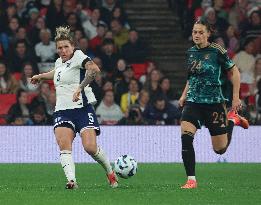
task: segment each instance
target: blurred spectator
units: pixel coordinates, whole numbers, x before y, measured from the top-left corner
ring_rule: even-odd
[[[104,97],[105,92],[109,90],[113,90],[113,82],[109,79],[104,79],[103,82],[102,89],[102,93]]]
[[[75,46],[75,47],[79,47],[79,40],[84,37],[85,37],[83,30],[79,29],[77,29],[72,33],[74,34]]]
[[[40,38],[40,32],[42,29],[46,29],[47,28],[46,25],[45,21],[43,17],[39,16],[37,19],[35,24],[32,29],[30,33],[28,33],[28,35],[31,41],[33,46],[34,46],[41,41]]]
[[[218,18],[222,18],[226,20],[228,19],[228,13],[225,11],[224,6],[224,0],[214,0],[213,3],[213,7],[215,11]]]
[[[229,26],[228,22],[224,19],[223,18],[219,18],[216,14],[215,10],[211,7],[207,8],[204,14],[204,17],[205,19],[212,28],[213,30],[213,34],[211,35],[215,38],[217,36],[222,36],[225,32],[226,28]]]
[[[83,22],[90,19],[91,13],[92,12],[90,8],[90,1],[80,0],[82,1],[77,1],[76,8],[75,7],[75,12],[78,16],[81,22]]]
[[[56,100],[56,95],[55,91],[52,90],[52,92],[51,90],[47,98],[46,105],[46,110],[48,115],[51,116],[52,116],[55,110]]]
[[[118,6],[115,6],[112,11],[111,14],[111,20],[114,19],[118,19],[121,23],[126,29],[130,29],[130,26],[128,22],[127,15],[122,7]]]
[[[20,87],[27,92],[36,92],[38,88],[38,85],[34,85],[30,83],[30,79],[33,75],[37,74],[36,69],[33,69],[33,65],[29,62],[26,62],[23,66],[22,72],[21,75],[21,79],[19,81]]]
[[[36,109],[39,105],[40,106],[43,108],[44,108],[46,114],[47,112],[47,108],[48,98],[50,94],[50,87],[48,83],[46,82],[41,82],[41,83],[38,88],[39,92],[37,96],[33,99],[30,105],[32,109]]]
[[[0,32],[1,32],[7,29],[8,27],[8,22],[10,22],[10,21],[13,17],[17,17],[18,18],[17,14],[17,10],[15,4],[13,3],[11,3],[7,5],[6,12],[0,12]],[[3,6],[1,9],[4,10]]]
[[[114,94],[112,90],[106,90],[102,101],[99,105],[96,110],[97,117],[100,124],[108,125],[112,125],[117,124],[119,120],[123,117],[123,114],[120,107],[114,101]]]
[[[105,39],[109,39],[113,40],[113,34],[111,30],[107,30],[109,31],[106,31],[104,38]]]
[[[123,79],[117,82],[116,81],[115,88],[115,100],[117,104],[120,104],[121,98],[121,97],[124,93],[128,92],[128,87],[131,80],[134,76],[134,74],[131,66],[129,65],[128,64],[123,72]]]
[[[1,49],[1,53],[0,57],[1,57],[6,53],[8,52],[9,46],[9,40],[7,34],[3,32],[1,33],[0,31],[0,41]]]
[[[29,61],[32,62],[33,66],[36,67],[37,67],[34,53],[31,52],[27,46],[25,41],[24,40],[20,40],[15,43],[15,47],[14,50],[9,53],[9,55],[8,59],[12,59],[13,60],[8,62],[10,62],[10,70],[12,73],[17,72],[21,72],[24,63]]]
[[[29,125],[33,124],[31,122],[27,123],[23,116],[18,114],[17,114],[12,121],[13,122],[8,123],[11,125],[18,126]]]
[[[166,100],[164,96],[159,95],[154,98],[153,103],[149,104],[148,106],[145,110],[143,114],[144,118],[150,123],[148,124],[161,125],[172,125],[177,124],[177,122],[180,118],[181,112],[174,106],[168,102]]]
[[[21,21],[25,21],[26,13],[26,3],[28,3],[24,0],[16,0],[15,2],[16,8],[16,12],[18,16]]]
[[[116,83],[124,78],[123,73],[125,71],[127,64],[126,66],[126,61],[124,59],[120,58],[121,59],[118,59],[116,67],[116,69],[113,75],[113,79],[115,82]]]
[[[101,71],[105,72],[108,77],[112,77],[112,75],[116,67],[117,62],[119,58],[119,56],[117,52],[115,52],[115,48],[114,43],[113,41],[109,39],[105,39],[102,46],[101,53],[98,55],[102,61],[103,65],[103,70]]]
[[[174,106],[178,107],[178,97],[171,88],[171,83],[169,77],[164,77],[160,79],[159,84],[159,94],[157,95],[161,95],[165,97],[167,101],[174,105]]]
[[[102,43],[104,39],[105,34],[108,28],[106,24],[101,21],[99,21],[99,22],[96,29],[97,35],[90,40],[89,43],[90,47],[94,53],[97,53],[97,49],[98,51],[102,45]]]
[[[87,55],[91,58],[94,58],[95,56],[91,49],[89,49],[89,43],[87,38],[85,37],[83,37],[79,39],[79,48],[83,53]]]
[[[20,25],[19,22],[18,18],[16,17],[12,17],[9,22],[8,24],[8,28],[7,28],[6,32],[5,32],[8,37],[8,45],[13,45],[15,43],[16,39],[16,34]]]
[[[128,29],[126,29],[118,19],[113,19],[110,24],[111,30],[113,34],[113,37],[115,44],[120,51],[121,49],[121,47],[128,41],[129,37],[128,33],[129,33]]]
[[[136,102],[136,103],[139,107],[142,114],[148,105],[150,98],[148,91],[147,91],[143,89],[143,90],[140,91],[139,96]]]
[[[249,84],[253,83],[254,76],[254,72],[255,58],[253,54],[254,52],[254,44],[252,40],[250,39],[249,39],[245,41],[243,50],[239,51],[234,57],[233,60],[239,69],[240,70],[241,78],[241,83],[245,83]]]
[[[261,56],[260,56],[256,58],[255,65],[255,81],[258,82],[261,78]]]
[[[0,61],[0,94],[14,94],[16,93],[19,86],[15,78],[11,75],[9,70],[7,66],[4,61]]]
[[[58,26],[64,25],[65,23],[65,18],[66,20],[64,13],[62,9],[62,0],[54,0],[50,2],[52,3],[48,6],[48,7],[46,15],[46,22],[47,26],[52,32],[53,33],[55,32],[55,28]]]
[[[139,80],[141,84],[142,83],[144,85],[152,70],[157,69],[157,67],[155,63],[155,62],[150,61],[147,63],[147,67],[146,72],[144,75],[140,76]]]
[[[203,17],[206,10],[208,8],[212,6],[212,1],[206,0],[202,0],[201,5],[201,6],[195,9],[194,14],[194,19],[197,20],[198,20]]]
[[[246,38],[244,39],[254,38],[252,39],[256,38],[261,37],[261,10],[254,10],[254,11],[250,13],[249,20],[245,27],[243,28],[242,33],[242,37]]]
[[[95,105],[96,108],[100,103],[103,97],[103,88],[102,90],[103,83],[103,79],[101,74],[99,73],[100,74],[96,75],[95,80],[91,82],[90,87],[91,87],[94,94],[96,98],[97,102]],[[96,57],[92,60],[97,64],[96,62],[100,60],[100,59]]]
[[[112,12],[114,8],[114,7],[119,6],[120,6],[119,1],[115,0],[104,0],[102,1],[101,10],[101,20],[105,22],[108,26],[110,24],[111,16],[112,16]]]
[[[135,103],[139,96],[139,85],[137,80],[135,79],[131,79],[128,86],[128,92],[123,94],[121,97],[120,106],[122,110],[123,113],[126,113],[131,105],[135,104]]]
[[[41,107],[40,106],[35,108],[32,111],[31,115],[32,125],[52,125],[52,121],[51,117],[46,115],[45,110]]]
[[[75,6],[75,1],[71,0],[64,0],[62,6],[63,13],[66,18],[70,13],[72,13],[74,11],[76,4]]]
[[[24,40],[29,47],[33,45],[32,44],[28,36],[27,37],[27,33],[25,27],[19,27],[17,32],[16,35],[16,41],[20,40]]]
[[[121,119],[118,123],[118,125],[147,125],[148,123],[143,117],[140,109],[139,106],[138,106],[134,104],[135,105],[131,105],[126,114],[126,116]]]
[[[231,24],[226,30],[226,34],[224,39],[228,54],[231,59],[235,54],[239,47],[239,42],[236,36],[236,32],[234,27]]]
[[[72,32],[75,32],[77,30],[83,30],[81,23],[79,18],[75,12],[72,12],[68,14],[66,18],[66,22],[67,24],[70,28]]]
[[[93,38],[97,35],[97,27],[99,22],[100,16],[100,10],[97,8],[92,11],[91,18],[82,23],[82,26],[85,34],[87,38],[91,40]]]
[[[19,122],[22,124],[30,124],[30,106],[28,105],[28,101],[27,94],[23,89],[19,89],[17,92],[16,97],[17,100],[15,104],[11,106],[8,112],[8,115],[6,120],[8,124],[11,124]],[[24,122],[21,122],[22,120]],[[23,119],[20,119],[21,118]]]
[[[148,49],[147,45],[139,39],[138,32],[135,30],[133,29],[129,31],[129,33],[128,42],[122,46],[121,52],[122,56],[129,64],[136,63],[144,63],[147,58],[148,53]]]
[[[54,41],[51,41],[51,31],[48,29],[42,29],[40,32],[40,37],[41,41],[35,45],[35,51],[36,55],[38,58],[38,62],[50,62],[54,61],[56,53],[56,46]]]
[[[151,99],[154,98],[155,95],[160,91],[159,82],[161,78],[161,74],[159,70],[157,69],[153,69],[148,75],[148,76],[144,85],[144,89],[145,89],[149,92]]]
[[[31,8],[28,13],[29,15],[29,21],[26,25],[26,30],[29,34],[31,32],[36,23],[39,16],[39,11],[38,9],[34,7],[35,8]]]

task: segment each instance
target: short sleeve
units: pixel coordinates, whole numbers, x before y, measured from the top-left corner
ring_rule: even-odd
[[[92,60],[91,59],[91,58],[86,55],[80,50],[76,50],[75,53],[75,60],[80,67],[84,68],[85,63]]]
[[[222,69],[223,69],[227,71],[231,69],[235,64],[229,57],[227,53],[228,52],[220,52],[219,50],[219,61],[221,65]]]

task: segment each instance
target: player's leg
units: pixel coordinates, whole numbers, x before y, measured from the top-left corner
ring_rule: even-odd
[[[194,136],[198,128],[199,129],[200,129],[202,120],[202,110],[201,105],[195,103],[187,102],[186,103],[182,111],[181,124],[181,131],[182,153],[182,157],[184,166],[186,171],[187,177],[188,178],[186,184],[180,188],[192,189],[190,188],[196,188],[197,184],[195,174],[195,153],[193,144]]]
[[[197,186],[195,174],[195,163],[196,165],[195,158],[195,153],[193,143],[194,138],[194,134],[196,133],[197,128],[191,123],[186,121],[182,121],[181,124],[181,130],[182,136],[181,134],[182,148],[182,156],[183,162],[188,179],[185,185],[180,188],[183,188],[188,189],[192,188],[196,188]]]
[[[105,153],[101,147],[97,146],[96,133],[94,129],[84,129],[81,133],[82,143],[85,150],[88,154],[92,156],[92,158],[96,161],[103,167],[105,171],[110,184],[113,188],[118,186],[117,179],[115,173],[114,173],[110,164],[110,162]]]
[[[223,134],[219,135],[216,135],[211,137],[212,143],[213,148],[214,152],[221,155],[225,153],[228,147],[228,134]]]
[[[75,166],[72,155],[72,143],[74,139],[75,135],[74,131],[71,128],[64,126],[60,127],[56,127],[55,130],[55,134],[58,146],[59,146],[60,150],[60,158],[61,164],[68,182],[66,186],[67,189],[73,189],[78,187],[76,182],[75,171]]]

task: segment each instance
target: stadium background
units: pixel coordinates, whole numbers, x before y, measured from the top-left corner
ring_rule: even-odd
[[[190,33],[193,22],[196,18],[211,16],[214,7],[218,21],[213,21],[216,29],[212,40],[226,47],[231,58],[235,58],[244,78],[241,87],[241,98],[245,106],[243,113],[250,121],[252,125],[260,125],[260,102],[259,98],[261,69],[260,54],[260,24],[260,0],[230,0],[226,1],[216,0],[146,0],[142,1],[134,0],[92,0],[82,1],[70,0],[40,1],[8,0],[0,2],[0,68],[5,71],[0,73],[0,123],[1,142],[0,171],[1,181],[0,190],[1,204],[62,204],[66,203],[83,204],[193,204],[228,204],[258,204],[260,200],[260,163],[261,155],[260,151],[259,126],[252,126],[247,130],[235,129],[235,136],[227,153],[222,158],[212,153],[207,131],[203,127],[195,141],[196,156],[200,163],[197,167],[200,187],[197,191],[184,193],[179,190],[180,184],[184,183],[184,171],[181,163],[179,134],[178,119],[178,109],[170,120],[166,121],[161,114],[158,119],[151,119],[149,115],[144,115],[140,118],[133,120],[133,113],[129,116],[129,110],[123,110],[126,105],[121,104],[121,95],[128,91],[129,76],[133,75],[138,82],[140,94],[149,93],[150,99],[133,103],[130,107],[140,108],[142,113],[146,108],[162,114],[173,110],[186,81],[185,60],[185,50],[192,45]],[[93,84],[99,103],[101,102],[105,93],[113,91],[115,101],[120,107],[122,114],[112,109],[113,116],[103,116],[102,108],[99,116],[103,126],[103,133],[99,141],[107,151],[112,161],[121,154],[132,154],[139,163],[138,175],[129,180],[121,180],[121,186],[118,191],[109,190],[102,172],[95,164],[77,163],[77,171],[81,189],[76,194],[63,191],[64,182],[62,170],[58,164],[58,150],[54,140],[51,126],[38,126],[51,124],[55,93],[51,81],[37,88],[31,87],[27,82],[31,74],[23,75],[26,65],[36,73],[48,70],[56,56],[52,43],[42,44],[39,35],[41,30],[43,43],[47,38],[50,29],[53,38],[55,26],[68,23],[73,24],[75,16],[81,20],[73,26],[79,41],[75,43],[96,61],[102,68],[102,76]],[[107,32],[105,41],[104,36],[91,41],[95,37],[95,30],[87,23],[96,7],[101,8],[101,17],[97,22],[98,27],[114,31]],[[113,29],[110,21],[115,19],[111,17],[114,6],[119,4],[123,14],[116,22],[123,25],[123,30]],[[93,162],[80,149],[78,137],[75,144],[75,161],[80,162]],[[10,109],[16,101],[16,93],[21,87],[26,91],[26,100]],[[137,32],[140,40],[133,45],[129,44],[122,49],[127,42],[130,31]],[[155,101],[164,99],[168,107],[162,112],[155,107]],[[164,78],[169,79],[171,87],[166,90],[160,86]],[[115,124],[126,125],[150,124],[142,127],[128,126],[120,126]],[[125,65],[119,67],[118,60],[122,58]],[[28,108],[26,112],[20,108],[22,103]],[[234,31],[228,32],[229,24],[233,26]],[[92,47],[87,49],[88,42]],[[54,6],[54,1],[58,6]],[[93,36],[89,33],[94,32]]]

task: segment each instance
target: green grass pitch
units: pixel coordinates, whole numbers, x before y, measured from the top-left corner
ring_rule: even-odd
[[[213,204],[221,205],[228,204],[256,205],[261,203],[261,164],[244,164],[222,163],[198,164],[197,169],[198,189],[190,190],[181,190],[179,186],[185,182],[184,170],[182,164],[141,164],[140,162],[137,175],[130,179],[120,179],[120,186],[116,189],[111,189],[108,185],[102,168],[96,164],[76,164],[76,171],[79,188],[78,190],[65,190],[64,188],[66,181],[60,164],[0,164],[0,205],[63,205],[67,204],[78,205],[167,205],[194,205],[198,204],[202,205]]]

